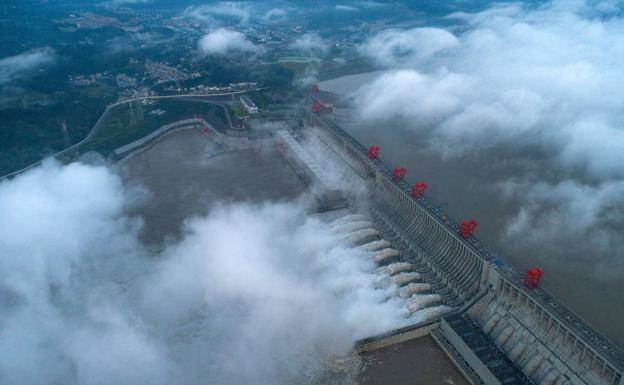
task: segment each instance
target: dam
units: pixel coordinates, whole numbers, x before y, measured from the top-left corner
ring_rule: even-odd
[[[376,260],[382,269],[386,270],[405,294],[415,293],[424,294],[417,298],[427,299],[411,307],[422,315],[420,322],[357,341],[357,352],[364,354],[392,345],[431,336],[471,384],[599,385],[624,385],[624,351],[577,316],[559,300],[541,288],[525,288],[522,275],[473,235],[462,236],[460,226],[453,218],[424,196],[413,196],[409,185],[401,179],[393,178],[390,169],[378,158],[370,159],[366,149],[317,108],[309,110],[313,100],[306,100],[301,107],[303,114],[300,131],[315,137],[340,158],[366,187],[366,213],[344,215],[343,223],[353,223],[352,241],[361,243],[378,254]]]
[[[392,172],[381,159],[368,157],[368,150],[339,127],[328,113],[310,111],[311,100],[305,100],[292,114],[288,123],[276,124],[272,136],[261,139],[236,137],[211,129],[209,122],[196,118],[170,123],[150,136],[119,148],[115,152],[121,159],[117,164],[129,185],[135,182],[148,187],[154,194],[139,211],[146,224],[141,239],[156,251],[183,234],[185,218],[204,213],[209,203],[225,200],[259,202],[292,200],[313,195],[309,211],[344,243],[372,261],[365,274],[385,307],[366,308],[394,312],[396,304],[403,322],[349,339],[348,348],[358,338],[353,350],[364,363],[362,372],[380,362],[395,365],[366,377],[359,385],[386,383],[451,384],[623,385],[624,357],[622,350],[545,290],[525,287],[522,275],[473,235],[464,236],[459,223],[424,195],[413,196],[410,184],[393,177]],[[339,371],[329,359],[325,368],[332,375]],[[402,371],[404,376],[398,380],[396,374]]]

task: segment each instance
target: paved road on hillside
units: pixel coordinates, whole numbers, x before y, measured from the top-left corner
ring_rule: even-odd
[[[138,98],[128,99],[108,105],[85,138],[79,142],[61,151],[49,156],[21,169],[0,177],[1,180],[17,175],[41,164],[43,160],[52,157],[58,157],[82,145],[94,137],[97,133],[102,123],[110,111],[112,109],[120,105],[136,101],[141,101],[147,99],[151,100],[183,98],[197,98],[219,96],[235,95],[249,92],[252,90],[246,90],[244,91],[236,91],[224,93],[199,95],[193,94],[172,95],[152,96]],[[269,88],[268,87],[254,89],[253,91],[261,91]]]

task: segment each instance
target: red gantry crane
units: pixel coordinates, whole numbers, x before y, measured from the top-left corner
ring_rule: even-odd
[[[396,181],[404,179],[407,172],[407,170],[406,168],[397,166],[397,167],[394,168],[392,172],[392,179]]]
[[[417,197],[419,197],[424,195],[425,191],[428,187],[428,184],[425,182],[416,182],[412,187],[411,192],[412,196]]]
[[[379,157],[380,151],[380,146],[376,145],[375,145],[368,147],[368,155],[369,159],[376,159]]]
[[[538,288],[540,279],[543,274],[543,270],[541,268],[537,267],[533,267],[533,268],[528,269],[526,273],[524,278],[524,282],[526,287],[531,289],[535,287],[536,288]]]
[[[478,222],[477,221],[473,219],[473,220],[463,220],[460,226],[460,232],[463,237],[466,238],[473,235],[475,231],[478,226]]]

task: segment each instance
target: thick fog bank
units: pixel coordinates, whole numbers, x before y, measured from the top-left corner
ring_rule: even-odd
[[[141,221],[126,214],[126,210],[140,201],[142,192],[125,189],[119,177],[107,168],[74,163],[66,167],[47,161],[43,166],[0,184],[0,229],[3,235],[0,247],[0,384],[192,384],[199,383],[244,384],[344,383],[353,379],[349,374],[333,380],[330,369],[336,367],[336,360],[349,352],[355,339],[395,327],[405,321],[405,311],[388,299],[390,291],[376,289],[375,263],[359,250],[345,245],[331,227],[309,216],[299,203],[232,204],[215,206],[206,217],[189,218],[181,241],[166,247],[159,255],[150,255],[137,239]]]

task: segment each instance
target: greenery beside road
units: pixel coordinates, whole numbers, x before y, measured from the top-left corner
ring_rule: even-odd
[[[79,148],[79,152],[95,151],[105,156],[110,155],[115,149],[145,136],[166,124],[179,120],[193,118],[195,114],[202,116],[219,117],[223,114],[216,111],[223,109],[219,105],[202,102],[198,100],[184,99],[162,99],[152,100],[153,104],[144,105],[140,102],[132,102],[132,109],[130,103],[124,103],[111,109],[94,137]],[[160,115],[149,112],[161,110],[167,111]],[[138,111],[142,108],[143,119]],[[218,122],[224,124],[225,122]]]
[[[67,91],[53,93],[52,95],[28,92],[21,95],[8,95],[0,105],[0,114],[2,118],[2,130],[0,130],[0,175],[6,174],[38,161],[44,157],[62,150],[67,147],[62,128],[62,124],[66,121],[68,138],[71,144],[81,140],[86,136],[105,109],[105,104],[112,101],[116,96],[116,92],[114,88],[104,83],[98,83],[93,85]]]

